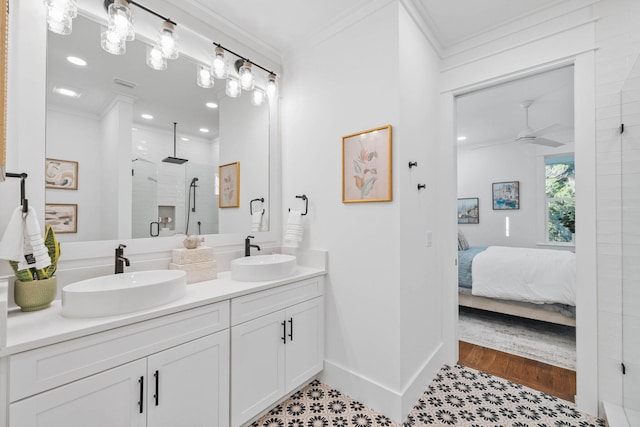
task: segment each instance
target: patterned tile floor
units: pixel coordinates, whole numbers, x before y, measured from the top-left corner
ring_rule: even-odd
[[[462,366],[444,366],[411,411],[402,427],[424,426],[496,426],[523,427],[527,426],[544,427],[591,427],[606,426],[605,421],[579,412],[573,404],[506,380]],[[274,407],[250,426],[256,427],[399,427],[396,423],[336,390],[315,380],[280,404]]]

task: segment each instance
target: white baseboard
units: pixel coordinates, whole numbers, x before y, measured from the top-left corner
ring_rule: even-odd
[[[374,380],[329,360],[325,360],[324,369],[319,377],[320,381],[340,391],[346,395],[362,403],[368,407],[388,417],[398,424],[402,424],[411,410],[443,364],[443,346],[441,343],[437,348],[425,361],[402,390],[395,390]]]

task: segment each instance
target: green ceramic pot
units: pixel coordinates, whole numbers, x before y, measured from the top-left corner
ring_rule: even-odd
[[[47,279],[28,281],[24,282],[19,280],[15,280],[14,291],[14,300],[17,305],[21,307],[21,311],[25,312],[41,310],[49,307],[51,302],[55,299],[57,288],[57,279],[55,276]]]

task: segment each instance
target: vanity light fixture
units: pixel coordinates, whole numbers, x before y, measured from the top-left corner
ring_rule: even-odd
[[[259,88],[255,88],[252,94],[252,98],[251,101],[254,106],[258,106],[262,105],[265,99],[265,92]]]
[[[202,65],[197,65],[197,82],[198,86],[205,88],[214,88],[214,79],[210,68]]]
[[[220,79],[226,79],[228,76],[228,62],[224,54],[225,50],[221,45],[217,45],[215,49],[215,55],[212,64],[212,71],[215,78]]]
[[[239,68],[238,72],[241,88],[246,91],[250,91],[254,88],[255,84],[254,76],[252,70],[252,64],[249,60],[244,60]]]
[[[128,0],[115,0],[107,7],[108,23],[108,31],[112,33],[113,37],[117,37],[127,41],[131,41],[135,39],[135,34],[133,22],[133,17],[130,9]]]
[[[276,76],[275,74],[271,72],[268,77],[268,79],[266,89],[266,93],[269,99],[274,99],[277,93],[277,87]]]
[[[178,48],[178,37],[175,33],[175,24],[169,20],[165,20],[162,24],[158,37],[157,43],[163,55],[167,59],[177,59],[179,55]]]
[[[67,61],[77,66],[83,67],[87,66],[87,62],[83,59],[75,56],[67,56]]]
[[[72,33],[72,19],[76,17],[78,9],[77,0],[45,0],[45,4],[47,8],[47,25],[49,30],[57,34],[66,35]]]
[[[104,29],[101,33],[101,47],[107,52],[116,55],[123,55],[126,51],[126,43],[125,39],[121,38],[117,33],[108,29]]]
[[[149,67],[155,70],[161,71],[166,70],[167,66],[167,59],[163,56],[162,52],[158,46],[147,46],[147,53],[146,62]]]
[[[226,88],[225,92],[228,96],[232,98],[236,98],[240,96],[241,94],[241,86],[239,80],[233,77],[229,77],[227,80],[226,84]]]

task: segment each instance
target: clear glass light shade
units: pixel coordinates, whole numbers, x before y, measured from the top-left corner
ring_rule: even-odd
[[[214,80],[213,76],[209,67],[201,65],[198,65],[197,70],[197,82],[198,86],[205,88],[214,88]]]
[[[167,61],[159,47],[155,46],[147,46],[147,53],[146,62],[149,67],[155,70],[161,71],[166,70],[167,66]]]
[[[63,35],[69,35],[72,31],[72,19],[77,16],[77,0],[45,0],[45,4],[47,8],[47,25],[49,30],[55,33]]]
[[[228,62],[224,55],[224,51],[221,47],[216,47],[215,51],[215,55],[214,59],[212,63],[212,71],[215,78],[220,79],[226,79],[228,76],[228,69],[229,67]]]
[[[272,73],[268,76],[268,79],[266,89],[266,93],[269,99],[273,99],[276,97],[277,93],[277,88],[276,75]]]
[[[108,12],[108,24],[109,30],[114,32],[127,41],[131,41],[135,39],[135,34],[132,15],[127,1],[123,0],[116,0],[111,4],[109,5]]]
[[[231,77],[227,79],[226,87],[226,91],[225,91],[228,96],[232,98],[236,98],[240,96],[241,94],[241,88],[239,80],[236,79],[232,77]]]
[[[178,38],[175,32],[175,28],[173,24],[165,20],[159,34],[158,39],[158,44],[163,54],[166,59],[177,59],[179,55],[178,48]]]
[[[121,37],[118,33],[114,32],[109,29],[101,31],[101,47],[107,52],[116,55],[123,55],[126,51],[126,46],[125,39]]]
[[[264,101],[266,96],[264,91],[258,88],[255,88],[252,94],[252,98],[251,101],[254,106],[260,106],[262,105]]]
[[[238,73],[241,86],[243,90],[252,90],[255,85],[255,81],[252,69],[251,63],[245,60],[243,64],[240,68]]]

